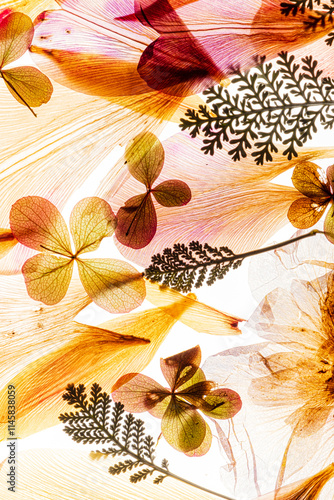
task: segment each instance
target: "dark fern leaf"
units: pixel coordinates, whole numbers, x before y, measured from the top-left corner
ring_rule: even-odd
[[[201,134],[204,134],[202,151],[206,154],[213,155],[216,149],[222,149],[222,142],[229,142],[232,146],[228,153],[234,161],[239,161],[247,156],[249,150],[253,149],[251,155],[257,164],[262,164],[273,160],[273,154],[278,152],[277,143],[281,142],[286,147],[282,153],[290,159],[298,156],[298,148],[302,147],[316,132],[319,124],[328,129],[333,128],[334,88],[334,79],[324,77],[317,67],[317,62],[310,56],[302,58],[302,65],[296,63],[293,56],[281,51],[276,64],[276,69],[272,63],[265,64],[264,58],[256,58],[257,66],[248,72],[237,74],[229,88],[213,87],[203,92],[212,108],[201,105],[196,113],[194,110],[186,110],[185,118],[181,119],[180,129],[190,131],[190,135],[194,138]]]
[[[160,475],[156,477],[153,481],[154,484],[161,484],[163,481],[167,476],[165,475]]]
[[[136,483],[142,480],[145,480],[148,476],[153,474],[154,470],[155,469],[151,469],[145,468],[130,476],[130,482],[132,483]]]

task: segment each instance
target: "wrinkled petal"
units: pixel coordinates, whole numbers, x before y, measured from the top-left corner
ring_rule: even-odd
[[[324,221],[324,229],[326,238],[332,243],[334,243],[334,207],[333,203],[332,203]]]
[[[116,313],[122,313],[130,311],[138,306],[143,302],[146,293],[144,280],[141,273],[126,262],[114,259],[103,258],[97,259],[93,259],[77,260],[81,282],[90,298],[98,305],[109,312]]]
[[[257,500],[317,500],[326,484],[334,475],[334,464],[330,464],[328,467],[309,478],[297,481],[272,492],[261,496],[256,499]]]
[[[310,198],[303,197],[294,201],[289,208],[287,216],[292,225],[297,228],[304,229],[309,228],[316,224],[321,218],[329,202],[328,198],[325,198],[314,200]]]
[[[187,350],[170,357],[161,360],[160,363],[161,370],[167,382],[172,389],[173,390],[177,389],[186,382],[192,378],[199,367],[201,359],[201,351],[198,345],[195,347]]]
[[[1,75],[7,85],[8,89],[17,101],[29,107],[38,107],[45,103],[49,102],[53,91],[53,87],[49,79],[37,69],[29,66],[25,66],[3,71],[2,70]]]
[[[73,260],[48,254],[37,254],[26,261],[22,268],[22,271],[29,296],[35,300],[40,301],[47,305],[52,305],[56,304],[62,300],[66,294],[72,277],[73,267]]]
[[[17,60],[27,51],[32,41],[34,32],[32,21],[27,15],[18,12],[10,14],[0,21],[0,68]]]
[[[2,258],[6,256],[15,246],[18,242],[11,231],[8,229],[4,229],[0,228],[0,258]]]
[[[29,196],[20,199],[13,205],[10,214],[10,224],[14,235],[20,243],[30,248],[44,252],[47,251],[71,257],[72,253],[69,233],[65,222],[57,207],[48,200],[38,196]]]
[[[189,452],[199,447],[202,443],[206,434],[206,423],[200,414],[190,405],[173,396],[163,416],[161,426],[162,433],[167,442],[178,451],[185,452]]]
[[[191,191],[188,185],[182,181],[176,180],[170,180],[161,183],[152,190],[152,193],[156,200],[159,204],[166,207],[181,206],[186,205],[191,199]]]
[[[148,191],[147,193],[133,197],[126,201],[124,206],[119,209],[117,213],[117,220],[118,222],[115,234],[118,241],[124,245],[131,248],[138,249],[145,247],[150,243],[156,233],[157,225],[157,220],[156,211],[150,194]]]
[[[64,450],[46,449],[35,449],[37,450],[20,451],[20,481],[18,481],[15,496],[17,500],[24,500],[31,498],[38,500],[93,500],[156,500],[158,494],[162,498],[176,498],[180,500],[216,500],[216,495],[211,494],[172,478],[165,480],[159,487],[151,481],[142,481],[138,484],[131,483],[126,474],[111,476],[108,472],[109,467],[115,463],[115,459],[108,457],[104,460],[93,460],[86,450],[81,451],[69,449]],[[7,489],[6,476],[8,470],[7,465],[1,468],[0,479],[0,491],[2,500],[12,500],[13,493]],[[95,479],[99,478],[98,489]]]
[[[159,139],[153,133],[144,133],[135,137],[135,139],[126,147],[125,157],[130,174],[136,179],[148,188],[150,188],[161,172],[164,162],[164,149]]]
[[[124,406],[124,410],[131,412],[144,412],[153,408],[171,394],[169,391],[165,389],[151,378],[141,374],[130,374],[124,376],[116,382],[116,387],[120,388],[113,390],[112,397],[115,402],[121,402]],[[132,379],[127,382],[130,377]]]
[[[165,286],[159,284],[146,281],[146,299],[156,306],[165,306],[170,305],[181,299],[187,302],[188,306],[180,319],[183,323],[197,331],[213,335],[233,335],[241,333],[238,327],[238,322],[243,320],[237,317],[229,315],[197,300],[196,294],[190,293],[186,297],[180,293]],[[173,313],[171,309],[171,314],[179,314],[176,306]]]
[[[116,218],[109,204],[102,199],[97,197],[90,197],[82,200],[76,204],[71,213],[70,220],[70,228],[77,254],[93,251],[98,248],[103,238],[111,236],[114,232],[116,225]]]

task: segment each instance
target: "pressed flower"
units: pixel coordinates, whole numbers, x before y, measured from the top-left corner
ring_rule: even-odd
[[[19,199],[13,206],[10,213],[10,220],[11,228],[16,239],[22,244],[35,250],[39,250],[43,252],[33,256],[24,263],[22,271],[30,297],[39,300],[48,305],[56,304],[62,300],[66,294],[72,277],[74,261],[77,262],[81,281],[87,293],[94,302],[110,312],[126,312],[140,305],[145,297],[145,286],[142,276],[134,268],[125,262],[113,259],[82,259],[81,254],[96,250],[104,237],[112,236],[116,226],[116,219],[109,204],[99,197],[85,198],[75,205],[72,211],[70,219],[70,228],[75,247],[74,254],[71,248],[70,235],[62,215],[54,205],[44,198],[33,196]]]
[[[6,229],[1,229],[0,227],[0,258],[2,258],[6,256],[15,246],[18,242],[13,235],[13,234],[10,230]]]
[[[152,379],[142,374],[129,373],[117,381],[113,388],[112,400],[122,402],[126,411],[135,412],[142,412],[147,411],[156,417],[162,419],[161,428],[163,436],[169,444],[179,451],[191,456],[200,456],[206,454],[211,445],[212,435],[209,427],[203,418],[198,412],[199,409],[206,415],[216,419],[227,419],[232,417],[241,409],[241,401],[239,395],[234,391],[222,388],[216,388],[214,383],[206,380],[204,373],[199,367],[201,356],[200,347],[196,347],[165,359],[161,359],[160,365],[163,374],[171,389],[166,389]]]
[[[145,267],[151,263],[151,256],[171,247],[176,243],[188,244],[194,240],[216,247],[227,246],[236,253],[240,253],[258,248],[278,230],[288,223],[287,213],[292,203],[303,196],[296,188],[276,184],[274,178],[296,165],[296,160],[287,161],[282,153],[283,149],[276,155],[274,161],[264,166],[258,166],[249,158],[242,159],[238,165],[231,161],[227,148],[216,152],[214,156],[204,156],[200,149],[201,143],[200,139],[192,139],[186,134],[180,133],[162,142],[165,153],[164,167],[159,177],[162,181],[178,177],[182,173],[181,178],[189,187],[193,196],[187,205],[180,207],[164,207],[157,204],[156,209],[158,221],[157,231],[151,242],[144,249],[132,250],[116,241],[117,246],[126,258]],[[140,185],[132,177],[122,183],[122,189],[118,188],[123,179],[120,175],[115,181],[108,174],[101,184],[96,194],[107,200],[116,209],[122,206],[128,197],[140,194]],[[310,149],[302,148],[299,154],[302,160],[319,159],[332,154],[330,149]],[[123,157],[118,164],[124,164]]]
[[[9,69],[4,69],[7,65],[12,63],[19,59],[29,48],[33,39],[34,29],[31,19],[23,13],[11,13],[7,11],[0,12],[0,76],[4,81],[8,89],[15,99],[29,108],[32,113],[36,116],[34,112],[31,108],[40,106],[50,100],[52,94],[53,88],[50,80],[37,69],[30,66],[17,67]]]
[[[319,221],[329,204],[331,205],[324,222],[324,230],[327,238],[334,244],[334,229],[333,214],[334,216],[333,202],[334,190],[333,192],[334,170],[334,165],[327,168],[326,173],[317,165],[308,161],[297,163],[292,176],[292,181],[294,185],[304,196],[293,202],[289,209],[288,214],[289,221],[297,228],[303,229],[311,227]]]
[[[127,314],[95,326],[86,325],[74,320],[75,316],[91,302],[78,279],[73,279],[68,292],[61,303],[49,306],[33,301],[26,293],[22,276],[4,276],[0,282],[0,348],[2,353],[0,371],[0,414],[6,416],[8,385],[13,382],[20,396],[16,410],[18,436],[23,437],[57,424],[59,413],[66,411],[66,405],[61,396],[69,382],[91,384],[98,379],[105,390],[109,391],[118,378],[129,371],[142,371],[152,359],[174,324],[179,320],[201,331],[205,322],[207,331],[217,334],[235,334],[241,332],[237,327],[238,319],[224,314],[199,302],[193,297],[186,297],[167,289],[160,294],[158,287],[150,291],[150,295],[156,301],[163,301],[164,305],[143,312]],[[5,439],[8,431],[7,419],[3,417],[0,427],[1,439]],[[209,314],[207,321],[203,313]]]
[[[187,184],[179,180],[174,179],[165,181],[153,187],[153,184],[159,176],[163,167],[164,161],[164,150],[162,145],[158,138],[152,134],[145,133],[136,137],[133,142],[128,147],[125,154],[126,162],[131,175],[138,181],[144,184],[146,188],[146,193],[132,197],[126,201],[124,206],[120,208],[117,214],[117,226],[115,234],[118,240],[123,244],[131,248],[137,249],[145,247],[153,238],[156,232],[157,224],[157,219],[154,204],[152,199],[152,195],[159,204],[165,207],[183,206],[190,202],[191,196],[191,192]]]

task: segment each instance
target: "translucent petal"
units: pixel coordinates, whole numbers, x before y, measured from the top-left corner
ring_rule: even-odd
[[[2,258],[6,256],[15,246],[18,242],[13,235],[13,233],[8,229],[4,229],[0,228],[0,258]]]
[[[329,187],[328,183],[324,177],[324,173],[322,169],[317,165],[309,161],[302,161],[298,162],[294,170],[291,178],[294,185],[301,193],[310,198],[324,198],[330,196]]]
[[[10,14],[0,21],[0,69],[20,58],[28,49],[32,41],[34,32],[32,20],[26,15],[18,12]]]
[[[115,233],[117,240],[128,247],[135,249],[139,249],[148,245],[155,235],[157,227],[157,220],[156,211],[150,193],[149,192],[131,198],[126,201],[124,206],[119,209],[117,213],[117,220],[118,222]]]
[[[22,272],[24,277],[29,296],[35,300],[40,301],[47,305],[52,305],[56,304],[62,300],[66,294],[72,277],[73,267],[73,260],[48,254],[37,254],[26,261],[22,268]]]
[[[196,448],[195,449],[185,453],[186,456],[193,457],[197,457],[205,455],[209,450],[211,446],[212,442],[212,435],[211,430],[208,424],[205,421],[206,427],[206,431],[205,436],[200,446]]]
[[[334,243],[334,207],[333,203],[332,203],[324,221],[324,229],[326,237],[331,243]]]
[[[169,391],[165,389],[151,378],[141,374],[130,374],[124,376],[116,382],[116,387],[120,388],[113,390],[112,397],[115,402],[117,401],[122,403],[126,411],[137,413],[138,412],[144,412],[153,408],[171,394]],[[127,380],[131,377],[130,381]]]
[[[70,220],[70,228],[76,250],[76,254],[80,254],[96,250],[99,246],[103,238],[111,236],[114,232],[116,225],[116,218],[109,204],[101,198],[94,197],[85,198],[76,204],[71,213]]]
[[[93,460],[86,449],[82,451],[69,449],[62,450],[50,449],[36,449],[25,451],[20,451],[20,480],[17,484],[16,500],[25,500],[30,497],[39,500],[93,500],[135,500],[157,500],[157,486],[151,481],[142,481],[138,484],[131,483],[126,474],[111,476],[107,469],[116,462],[110,456],[103,460]],[[158,491],[162,498],[176,498],[180,500],[216,500],[216,496],[169,477],[159,487]],[[0,479],[0,492],[2,500],[11,500],[14,494],[7,489],[6,478],[8,470],[6,466],[1,468]],[[98,489],[96,481],[97,476],[99,480]]]
[[[321,218],[329,202],[329,198],[319,198],[315,200],[308,198],[304,197],[294,201],[291,205],[288,211],[287,215],[289,220],[294,227],[302,229],[309,228],[316,224]]]
[[[205,404],[201,409],[205,414],[213,418],[218,419],[226,419],[234,417],[240,410],[242,405],[241,399],[238,393],[230,389],[215,389],[210,392],[205,398]],[[212,406],[208,409],[207,405]]]
[[[100,259],[93,259],[77,260],[80,278],[85,289],[90,298],[98,305],[109,312],[116,313],[122,313],[130,311],[138,306],[143,302],[146,293],[144,281],[142,275],[133,267],[126,262],[114,259],[102,258]]]
[[[180,206],[186,205],[191,199],[191,191],[187,184],[181,181],[177,180],[170,180],[161,183],[152,190],[152,193],[156,200],[159,204],[167,207]]]
[[[2,76],[9,90],[16,100],[22,104],[32,107],[38,107],[45,103],[49,102],[53,91],[53,87],[49,79],[37,69],[32,67],[27,66],[23,67],[13,68],[9,70],[2,71]]]
[[[164,149],[159,139],[153,133],[144,133],[139,135],[126,147],[125,157],[127,165],[132,176],[136,179],[144,184],[148,188],[150,188],[161,172],[164,162]]]
[[[175,390],[192,378],[199,367],[201,359],[201,351],[199,346],[198,346],[161,360],[160,363],[161,370],[165,378],[172,390]]]
[[[173,447],[179,451],[183,452],[187,452],[197,449],[202,443],[206,434],[206,424],[204,420],[194,407],[184,402],[175,396],[170,402],[163,416],[161,426],[162,433],[167,442]]]
[[[44,252],[51,252],[70,257],[72,254],[71,249],[70,236],[65,221],[56,206],[46,199],[38,196],[29,196],[20,199],[12,206],[10,214],[10,224],[14,235],[19,242],[30,248]]]

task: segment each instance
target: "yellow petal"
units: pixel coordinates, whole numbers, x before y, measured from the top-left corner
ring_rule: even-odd
[[[18,500],[25,500],[29,499],[40,500],[156,500],[157,496],[164,499],[193,500],[217,500],[216,496],[171,478],[167,478],[159,485],[154,485],[151,477],[136,484],[130,483],[128,474],[122,474],[118,476],[111,476],[108,472],[109,467],[115,463],[115,459],[108,458],[104,460],[93,460],[87,451],[36,449],[38,450],[20,451],[20,478],[17,482],[17,486],[15,494],[7,490],[6,475],[8,471],[6,464],[2,468],[0,474],[0,495],[3,500],[12,500],[13,496]]]
[[[142,275],[131,265],[123,261],[115,259],[96,259],[77,260],[80,278],[83,285],[87,293],[94,302],[101,307],[112,313],[119,313],[128,312],[137,307],[143,302],[146,293],[145,284]]]
[[[0,258],[2,258],[6,256],[15,246],[18,242],[11,231],[8,229],[4,229],[0,228]]]
[[[214,335],[231,335],[242,334],[238,326],[238,322],[245,321],[238,317],[229,315],[197,300],[196,294],[190,293],[186,297],[180,293],[165,286],[146,280],[146,299],[156,306],[172,306],[174,303],[174,309],[170,307],[170,314],[176,317],[180,315],[176,303],[182,299],[188,305],[181,317],[178,318],[181,322],[199,332]]]

